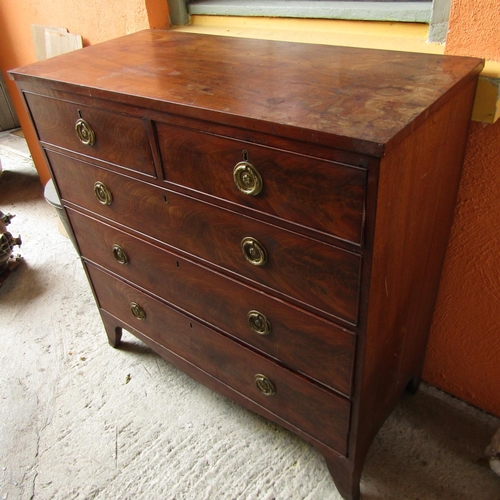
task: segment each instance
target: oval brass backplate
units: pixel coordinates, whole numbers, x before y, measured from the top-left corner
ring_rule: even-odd
[[[254,238],[250,237],[245,237],[241,242],[241,248],[244,256],[247,261],[256,266],[262,266],[266,263],[268,258],[266,249],[259,241]]]
[[[94,185],[94,193],[96,197],[101,204],[109,206],[112,204],[113,198],[111,191],[107,187],[103,182],[97,181]]]
[[[143,322],[146,318],[146,314],[144,310],[140,305],[135,302],[131,302],[130,307],[130,309],[135,318]]]
[[[257,387],[261,393],[267,396],[273,396],[276,392],[276,388],[273,382],[266,376],[261,374],[257,374],[254,378]]]
[[[236,164],[233,171],[233,177],[236,187],[242,192],[248,195],[256,196],[261,192],[263,185],[263,181],[261,176],[257,169],[252,164],[247,161],[243,161]]]
[[[95,134],[93,130],[87,121],[83,118],[79,118],[75,124],[75,131],[77,136],[81,143],[85,145],[92,146],[95,144]]]
[[[255,310],[250,310],[247,315],[248,322],[252,330],[260,335],[265,336],[270,334],[272,329],[271,324],[265,315]]]
[[[128,256],[121,246],[117,244],[114,244],[112,248],[113,255],[117,262],[123,265],[128,264],[129,260]]]

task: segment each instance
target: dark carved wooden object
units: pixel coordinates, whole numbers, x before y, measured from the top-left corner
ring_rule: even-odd
[[[119,344],[123,327],[151,346],[156,352],[204,384],[300,435],[319,449],[341,494],[347,499],[358,499],[362,468],[370,443],[405,388],[417,390],[452,219],[476,82],[483,63],[475,59],[197,35],[163,31],[145,31],[12,71],[28,108],[75,236],[112,347]]]

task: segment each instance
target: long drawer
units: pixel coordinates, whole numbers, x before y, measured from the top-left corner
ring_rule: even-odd
[[[275,227],[218,207],[129,178],[47,150],[47,155],[57,179],[58,186],[63,200],[83,207],[111,220],[132,228],[206,261],[282,294],[313,310],[318,310],[336,318],[341,318],[352,324],[357,323],[360,286],[361,256],[298,234]],[[104,188],[107,194],[105,205],[94,196],[97,182],[100,197]]]
[[[98,264],[188,312],[265,352],[287,365],[346,395],[350,394],[354,358],[355,336],[335,325],[280,301],[270,296],[180,257],[69,208],[68,213],[71,224],[78,237],[78,243],[83,258]]]
[[[194,189],[253,209],[318,231],[360,244],[362,239],[365,204],[366,170],[330,161],[322,160],[263,146],[161,123],[156,123],[164,175],[167,181]]]
[[[25,97],[36,126],[38,135],[40,140],[96,159],[111,163],[120,167],[137,171],[150,177],[156,176],[151,148],[145,124],[140,118],[96,108],[77,103],[59,100],[30,93],[25,93]],[[79,128],[82,138],[87,144],[78,138],[75,128]]]
[[[219,334],[166,306],[157,300],[118,280],[89,264],[88,269],[100,307],[176,354],[188,361],[313,437],[323,440],[326,445],[345,455],[349,420],[350,404],[348,400],[314,384],[299,375]]]

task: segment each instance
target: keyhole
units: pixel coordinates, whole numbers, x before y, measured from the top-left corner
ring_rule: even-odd
[[[248,152],[245,150],[242,151],[243,156],[243,160],[246,161],[248,161]]]

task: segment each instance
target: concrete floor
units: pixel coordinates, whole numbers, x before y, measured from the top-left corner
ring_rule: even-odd
[[[204,388],[151,352],[144,344],[125,333],[123,347],[115,350],[109,346],[80,263],[70,241],[59,233],[56,211],[45,202],[39,179],[27,160],[0,149],[3,173],[0,179],[0,210],[17,214],[8,228],[13,235],[21,234],[23,262],[0,289],[0,499],[65,500],[69,499],[262,500],[341,500],[318,452],[296,436]],[[404,397],[377,436],[370,451],[362,477],[361,489],[364,500],[451,499],[500,500],[500,478],[491,471],[482,452],[500,424],[500,420],[426,385],[417,395]]]

